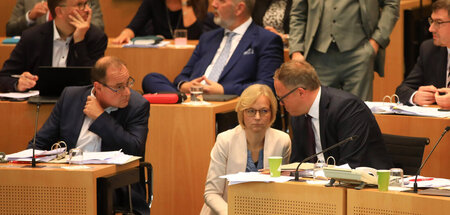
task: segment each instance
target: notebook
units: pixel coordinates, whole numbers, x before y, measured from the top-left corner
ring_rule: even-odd
[[[29,103],[38,104],[36,103],[45,104],[51,104],[56,102],[61,94],[65,87],[70,86],[82,86],[91,84],[90,74],[92,67],[58,67],[42,66],[38,68],[37,74],[39,78],[37,82],[36,87],[39,91],[39,95],[31,97],[28,100]]]

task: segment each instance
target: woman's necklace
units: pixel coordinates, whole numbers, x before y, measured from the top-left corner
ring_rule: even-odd
[[[168,22],[169,29],[173,40],[174,37],[174,29],[173,29],[170,17],[169,10],[167,6],[167,3],[166,6],[166,14]],[[181,12],[178,17],[177,23],[176,24],[175,29],[177,29],[179,25],[181,20],[182,12]]]

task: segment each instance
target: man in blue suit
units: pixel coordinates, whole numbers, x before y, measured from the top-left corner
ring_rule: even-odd
[[[163,75],[156,73],[152,73],[146,76],[143,81],[143,89],[145,93],[166,92],[181,92],[188,93],[191,86],[201,85],[205,94],[233,94],[240,95],[243,90],[250,85],[257,83],[265,84],[273,88],[273,75],[275,70],[280,66],[283,61],[283,45],[280,37],[256,25],[251,18],[252,10],[255,0],[228,0],[218,1],[216,0],[211,3],[214,9],[214,22],[223,28],[204,33],[201,37],[197,46],[189,61],[180,74],[176,77],[174,82],[172,83]]]
[[[36,149],[50,150],[52,144],[58,141],[64,141],[67,145],[68,150],[75,148],[81,148],[84,152],[121,150],[126,154],[144,157],[145,147],[148,132],[149,104],[140,94],[130,88],[134,82],[123,62],[114,57],[104,57],[99,59],[91,73],[93,85],[77,87],[67,87],[63,92],[61,97],[54,107],[50,116],[36,135]],[[146,205],[144,188],[135,183],[132,187],[132,197],[134,209],[140,214],[149,214],[149,209]],[[32,148],[32,140],[27,147]]]

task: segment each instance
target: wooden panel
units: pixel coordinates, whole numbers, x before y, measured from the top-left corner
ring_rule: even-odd
[[[365,189],[363,190],[347,189],[347,215],[372,215],[376,214],[383,215],[437,215],[446,214],[450,209],[450,199],[447,197],[442,197],[430,196],[398,192],[381,192],[375,189]]]
[[[274,183],[258,183],[247,183],[228,186],[228,213],[231,214],[303,214],[346,214],[346,188],[328,188],[321,185],[310,185],[300,182]]]
[[[430,144],[425,147],[424,155],[423,159],[425,159],[440,136],[446,127],[450,125],[450,118],[440,119],[442,118],[422,117],[413,116],[391,115],[386,115],[374,114],[382,132],[383,133],[416,137],[426,137],[430,139]],[[448,171],[450,167],[450,157],[447,155],[450,150],[450,134],[446,134],[422,170],[421,175],[437,177],[450,178],[450,172]]]
[[[150,161],[154,168],[154,200],[152,206],[152,214],[199,214],[203,203],[203,195],[206,177],[210,159],[209,155],[215,141],[215,114],[222,112],[226,112],[234,109],[237,99],[231,101],[220,103],[215,103],[211,106],[188,106],[179,104],[173,105],[165,105],[151,104],[149,124],[149,136],[147,140],[146,155],[146,161]]]
[[[129,24],[136,13],[138,9],[142,2],[142,0],[100,0],[100,4],[102,11],[103,15],[103,19],[105,27],[105,32],[109,37],[113,38],[119,35],[122,30]]]

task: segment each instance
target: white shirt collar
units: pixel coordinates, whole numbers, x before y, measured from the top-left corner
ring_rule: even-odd
[[[311,106],[309,111],[308,114],[309,115],[313,118],[318,119],[319,117],[319,106],[321,95],[321,87],[319,87],[319,90],[315,99],[312,105]]]
[[[59,40],[64,41],[61,37],[56,27],[55,21],[51,22],[53,23],[53,38],[54,42],[55,40]],[[65,41],[70,41],[72,39],[72,35],[68,37],[67,37]]]
[[[236,28],[231,32],[233,32],[239,35],[243,35],[245,33],[252,22],[252,18],[250,17],[249,19]],[[231,31],[227,29],[226,28],[224,33],[230,32]]]
[[[105,110],[108,114],[114,111],[118,110],[118,109],[117,107],[113,107],[111,106],[104,109],[104,112]],[[96,97],[93,92],[94,92],[94,88],[91,89],[91,93],[90,95],[95,98],[96,98]]]

